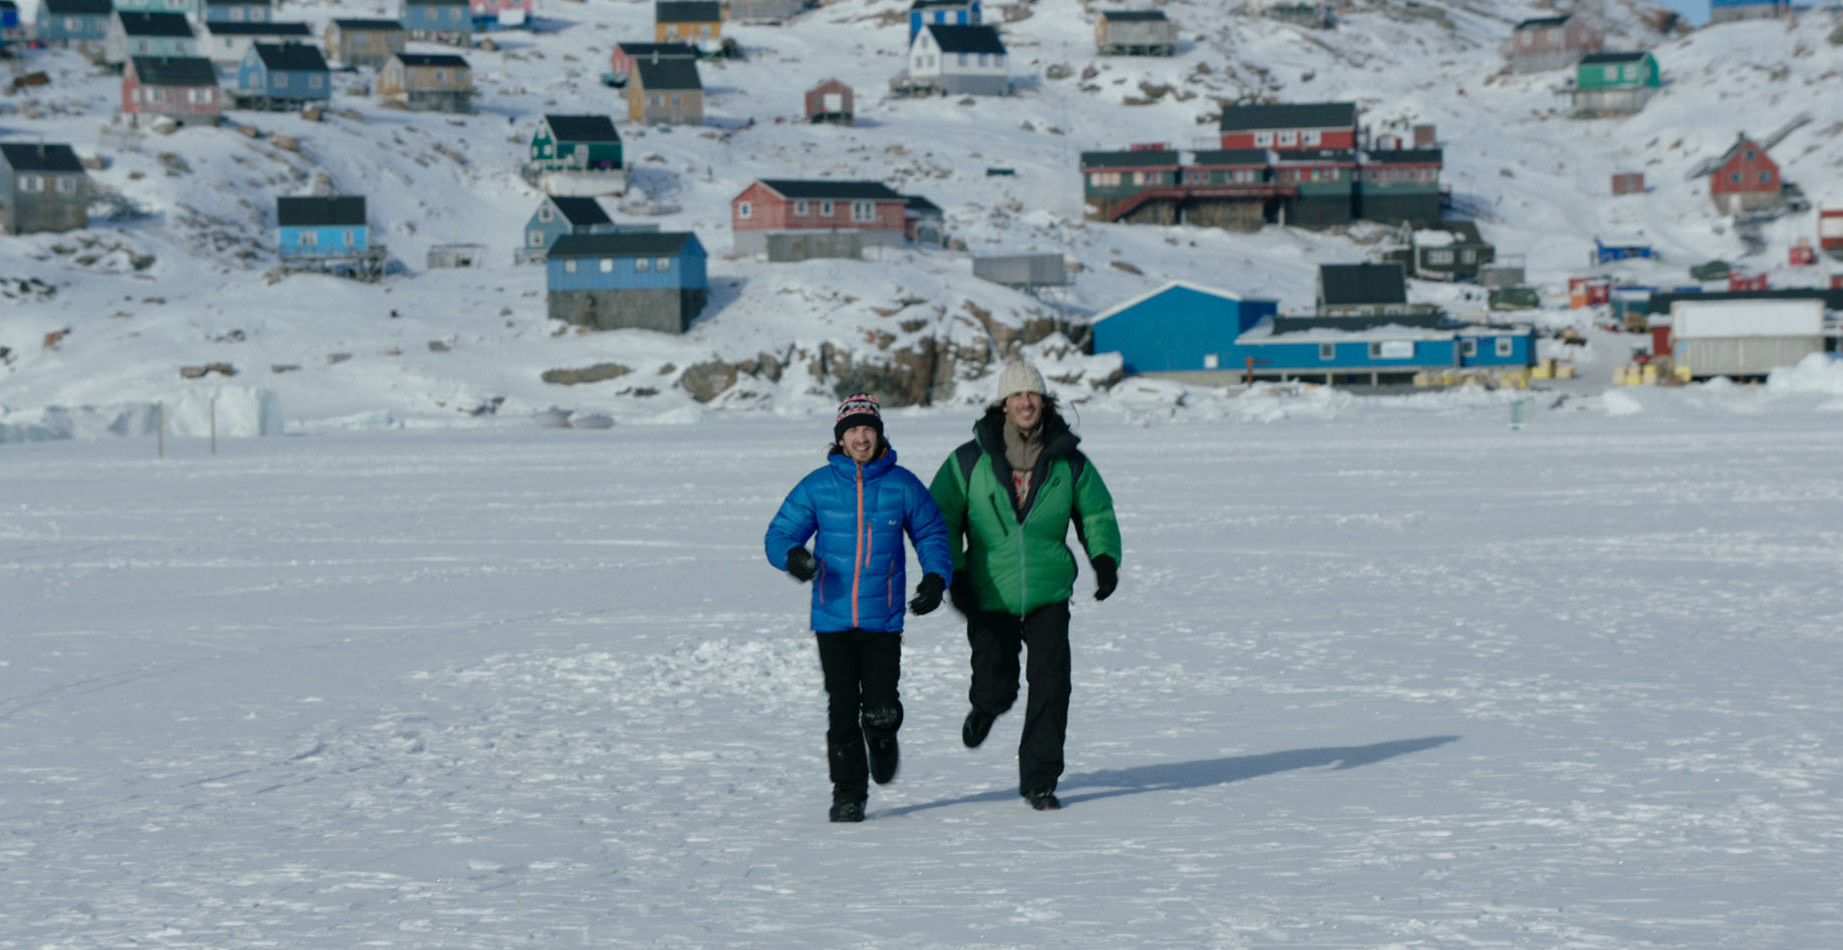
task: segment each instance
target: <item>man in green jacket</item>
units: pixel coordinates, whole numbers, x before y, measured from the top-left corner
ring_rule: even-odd
[[[1097,576],[1095,600],[1104,600],[1115,590],[1122,545],[1110,495],[1099,474],[1077,448],[1079,439],[1062,419],[1040,373],[1027,363],[1012,363],[1000,374],[999,399],[974,426],[974,438],[946,458],[929,487],[947,522],[953,558],[952,602],[965,615],[971,652],[971,709],[963,723],[963,741],[969,748],[982,744],[997,717],[1014,705],[1019,689],[1019,655],[1029,646],[1024,672],[1029,694],[1019,749],[1020,793],[1035,810],[1060,808],[1054,792],[1062,770],[1070,691],[1069,604],[1078,565],[1065,539],[1071,520]]]

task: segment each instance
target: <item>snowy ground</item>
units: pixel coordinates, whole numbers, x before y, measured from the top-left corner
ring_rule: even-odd
[[[0,948],[997,947],[1818,947],[1843,945],[1843,742],[1837,735],[1843,442],[1834,394],[1706,388],[1541,402],[1519,432],[1500,393],[1470,402],[1255,394],[1177,414],[1094,407],[1080,425],[1117,498],[1128,548],[1119,595],[1075,604],[1075,701],[1062,813],[1031,813],[1014,794],[1014,714],[980,751],[960,747],[965,645],[951,611],[912,621],[905,653],[904,769],[859,827],[826,824],[822,693],[801,590],[763,564],[759,537],[780,495],[819,459],[824,422],[755,418],[597,431],[502,428],[224,440],[169,439],[164,462],[146,438],[14,444],[0,454],[0,879]],[[891,413],[895,445],[925,476],[964,434],[958,412]]]

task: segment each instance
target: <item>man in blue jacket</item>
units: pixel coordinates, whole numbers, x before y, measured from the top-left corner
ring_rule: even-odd
[[[898,765],[897,732],[904,716],[897,692],[906,587],[903,536],[905,530],[925,573],[907,607],[920,616],[938,608],[953,572],[946,525],[929,491],[911,471],[896,464],[897,454],[884,437],[878,401],[869,393],[849,395],[839,407],[827,464],[806,476],[789,494],[765,532],[765,552],[770,564],[813,586],[811,614],[828,698],[827,758],[833,787],[832,822],[863,821],[868,777],[883,785],[893,779]],[[804,543],[817,535],[810,553]]]

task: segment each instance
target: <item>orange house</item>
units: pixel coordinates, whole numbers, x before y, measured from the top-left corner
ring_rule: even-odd
[[[673,42],[696,43],[702,41],[716,41],[721,38],[722,16],[720,3],[715,0],[658,0],[655,4],[655,41],[660,43]]]

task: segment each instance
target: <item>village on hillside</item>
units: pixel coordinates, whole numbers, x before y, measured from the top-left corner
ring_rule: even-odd
[[[1573,374],[1568,345],[1583,340],[1544,313],[1587,312],[1595,325],[1638,341],[1611,382],[1672,384],[1719,376],[1755,378],[1814,353],[1836,353],[1843,305],[1843,207],[1810,200],[1819,182],[1787,180],[1778,147],[1812,119],[1744,131],[1682,181],[1625,168],[1590,187],[1612,204],[1698,184],[1748,254],[1738,260],[1665,260],[1652,235],[1598,234],[1563,287],[1532,279],[1521,247],[1495,246],[1477,193],[1460,194],[1444,179],[1449,147],[1434,122],[1403,122],[1350,98],[1315,98],[1305,85],[1292,95],[1222,103],[1206,136],[1174,123],[1165,139],[1073,142],[1065,178],[1089,228],[1157,228],[1164,233],[1300,231],[1368,234],[1346,260],[1318,264],[1309,308],[1230,284],[1176,279],[1104,302],[1066,322],[1072,338],[1091,354],[1118,354],[1123,372],[1221,386],[1272,378],[1339,385],[1518,386]],[[270,209],[267,259],[248,262],[275,277],[317,273],[366,282],[412,281],[447,268],[541,267],[545,315],[559,327],[683,335],[710,311],[720,261],[873,261],[882,248],[970,257],[973,278],[1020,290],[1052,307],[1081,266],[1061,253],[967,251],[946,213],[961,200],[945,186],[803,173],[803,168],[763,162],[728,202],[728,229],[667,230],[650,220],[660,202],[636,189],[636,138],[677,128],[743,134],[758,118],[710,122],[711,70],[752,55],[736,25],[795,32],[825,9],[806,0],[651,0],[652,31],[615,38],[606,62],[583,65],[621,106],[601,113],[536,110],[508,117],[506,149],[537,196],[520,231],[431,245],[417,262],[394,256],[361,188],[292,190],[254,198]],[[113,135],[172,136],[225,125],[268,111],[322,121],[355,105],[468,117],[479,113],[475,51],[515,43],[540,56],[549,35],[532,0],[393,0],[395,17],[348,17],[276,0],[40,0],[32,16],[3,0],[0,39],[13,104],[29,102],[48,81],[39,60],[75,52],[120,81],[110,125]],[[1012,51],[1039,22],[977,0],[912,0],[896,23],[868,25],[889,68],[879,88],[856,88],[835,75],[802,84],[800,122],[851,130],[865,101],[1018,97],[1043,80]],[[1530,17],[1502,31],[1500,75],[1552,84],[1561,118],[1582,127],[1639,114],[1672,82],[1672,62],[1656,50],[1615,46],[1595,13]],[[112,225],[91,217],[105,195],[92,176],[99,160],[72,144],[0,129],[0,235],[56,234]],[[1190,43],[1175,6],[1125,3],[1087,13],[1095,57],[1169,59]],[[1351,29],[1349,4],[1249,2],[1238,15],[1267,18],[1308,34]],[[1714,0],[1709,32],[1752,21],[1835,15],[1774,0]],[[1808,278],[1777,287],[1756,262],[1770,257]],[[1800,215],[1817,225],[1788,245],[1774,224]],[[984,176],[1014,176],[1015,169],[993,164]]]

